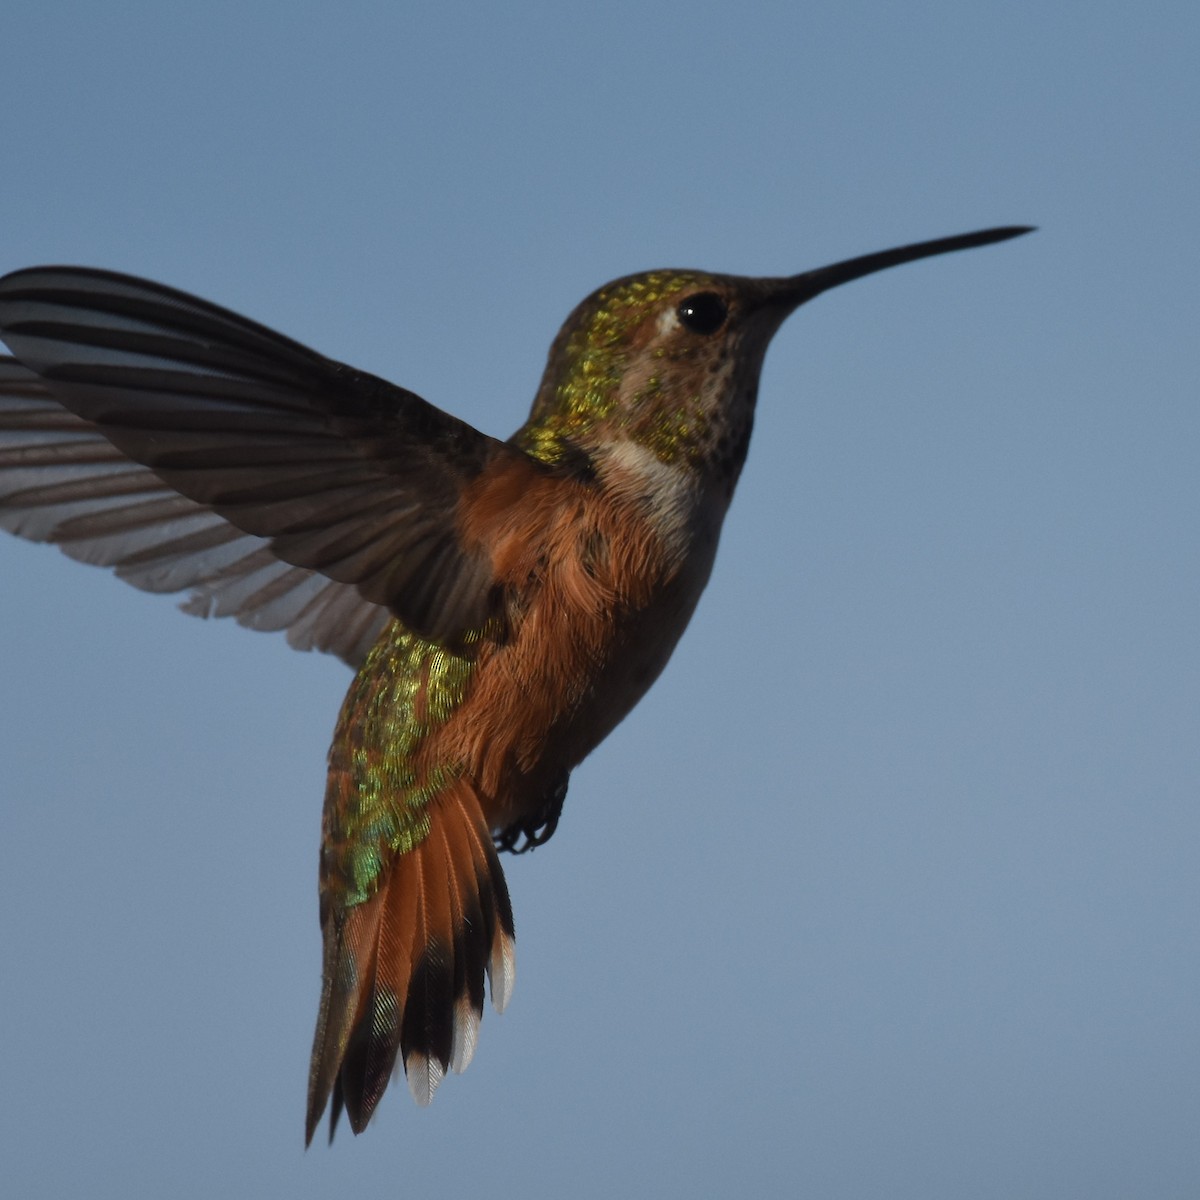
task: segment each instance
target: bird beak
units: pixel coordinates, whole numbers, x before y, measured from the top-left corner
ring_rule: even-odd
[[[778,310],[781,317],[823,292],[850,281],[881,270],[923,258],[1004,241],[1033,231],[1033,226],[1007,226],[922,242],[860,256],[788,277],[769,280],[763,296],[763,306]]]

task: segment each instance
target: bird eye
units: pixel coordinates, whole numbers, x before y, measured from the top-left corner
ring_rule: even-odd
[[[679,302],[676,310],[680,322],[691,331],[703,335],[715,333],[724,323],[728,314],[728,309],[723,299],[715,293],[705,292],[689,296]]]

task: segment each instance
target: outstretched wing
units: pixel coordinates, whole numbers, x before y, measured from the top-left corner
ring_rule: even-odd
[[[267,539],[246,535],[210,508],[182,496],[147,468],[129,460],[92,425],[62,407],[36,374],[10,358],[0,358],[0,528],[35,541],[57,543],[67,555],[87,563],[114,568],[117,576],[146,591],[165,593],[190,591],[182,609],[198,616],[232,616],[250,629],[285,630],[292,647],[334,653],[353,666],[359,665],[391,615],[386,608],[364,599],[353,585],[339,584],[314,571],[292,566],[275,556]]]
[[[508,444],[492,439],[405,390],[325,358],[295,342],[205,301],[155,284],[103,271],[53,267],[19,271],[0,279],[0,334],[17,358],[0,361],[0,525],[25,537],[56,542],[79,559],[112,567],[134,585],[156,591],[191,590],[188,612],[233,616],[253,628],[288,629],[291,644],[331,651],[356,664],[391,614],[430,641],[453,640],[497,614],[501,601],[486,548],[464,540],[458,521],[461,494],[489,465],[535,476],[546,469]]]

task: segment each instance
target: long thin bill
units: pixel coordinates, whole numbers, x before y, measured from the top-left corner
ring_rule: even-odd
[[[912,244],[856,257],[779,280],[779,291],[771,296],[772,302],[794,307],[833,287],[884,269],[935,255],[997,243],[1032,232],[1036,226],[1005,226]]]

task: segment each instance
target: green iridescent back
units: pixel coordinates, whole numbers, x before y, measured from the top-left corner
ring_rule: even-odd
[[[393,620],[365,659],[343,704],[331,754],[331,766],[348,772],[350,786],[327,819],[330,823],[327,867],[346,890],[341,899],[346,906],[363,902],[372,895],[384,870],[396,854],[408,852],[425,839],[429,830],[428,805],[449,779],[452,763],[419,776],[414,766],[414,756],[423,739],[442,725],[465,698],[475,660],[423,640]]]

